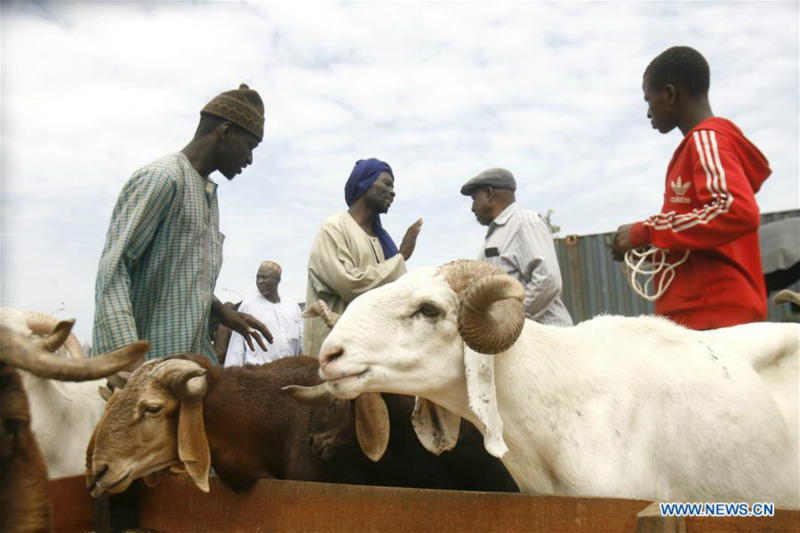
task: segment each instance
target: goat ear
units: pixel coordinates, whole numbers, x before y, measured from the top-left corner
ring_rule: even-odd
[[[476,352],[465,345],[464,350],[464,362],[468,397],[470,408],[484,427],[484,445],[486,450],[495,457],[502,458],[508,450],[503,438],[503,423],[498,410],[494,374],[494,356]]]
[[[178,451],[179,459],[194,482],[204,492],[209,492],[209,484],[208,480],[211,460],[209,446],[204,426],[202,400],[181,402],[178,429]]]
[[[110,399],[113,394],[112,390],[105,386],[98,386],[98,390],[99,394],[103,399],[103,400],[107,402]]]
[[[433,454],[438,455],[453,448],[457,444],[461,420],[458,415],[424,398],[417,397],[412,417],[412,425],[422,445]]]
[[[355,418],[357,439],[362,450],[369,459],[375,462],[379,461],[387,449],[390,433],[390,425],[387,407],[380,393],[362,393],[355,400]]]

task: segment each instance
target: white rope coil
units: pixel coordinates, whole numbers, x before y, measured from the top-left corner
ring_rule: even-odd
[[[632,289],[640,296],[649,301],[655,301],[665,293],[675,276],[675,269],[686,261],[690,253],[689,249],[685,252],[682,258],[673,263],[666,262],[669,250],[654,247],[628,250],[624,256],[624,264],[627,280]],[[655,280],[658,273],[660,276],[656,287]],[[639,277],[644,277],[640,283]]]

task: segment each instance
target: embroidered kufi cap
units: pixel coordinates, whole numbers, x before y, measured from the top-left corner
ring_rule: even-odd
[[[243,83],[238,89],[224,92],[214,98],[201,110],[201,114],[207,114],[219,117],[255,135],[260,142],[263,138],[264,126],[264,104],[259,94]]]
[[[259,270],[266,268],[271,270],[275,272],[279,277],[282,273],[282,269],[280,265],[276,262],[267,260],[268,261],[263,261],[260,265]]]

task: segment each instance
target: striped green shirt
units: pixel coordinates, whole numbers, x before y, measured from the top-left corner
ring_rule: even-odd
[[[198,173],[183,154],[179,152],[161,158],[135,172],[122,189],[113,212],[96,279],[96,304],[93,334],[93,353],[101,354],[138,340],[147,340],[152,348],[145,359],[153,359],[186,352],[202,354],[214,364],[218,364],[208,333],[208,323],[215,285],[221,266],[224,235],[220,233],[216,183]]]

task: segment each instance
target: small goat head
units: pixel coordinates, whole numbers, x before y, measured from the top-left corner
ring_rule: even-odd
[[[124,491],[136,479],[143,476],[146,482],[153,483],[165,469],[181,465],[201,490],[208,492],[208,477],[210,466],[210,453],[203,420],[203,398],[207,389],[205,370],[195,362],[181,359],[148,361],[133,373],[124,389],[115,390],[97,427],[87,450],[87,484],[93,496]]]

